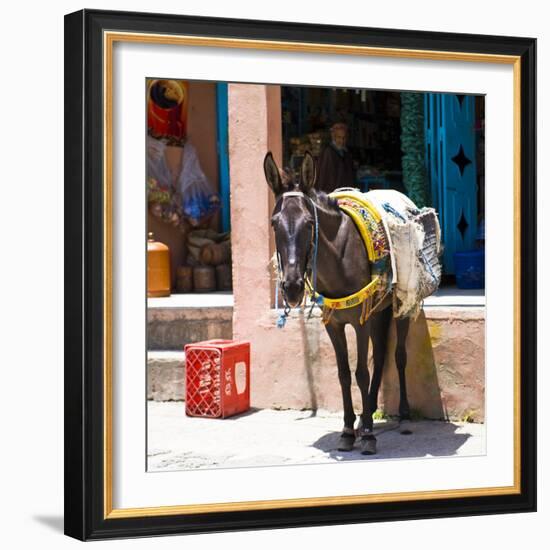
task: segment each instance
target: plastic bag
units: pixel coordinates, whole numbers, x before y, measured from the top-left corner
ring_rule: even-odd
[[[214,192],[211,185],[200,166],[196,150],[192,144],[188,142],[185,146],[184,150],[182,170],[179,179],[179,189],[182,199],[182,211],[185,218],[192,226],[196,227],[202,225],[212,217],[220,208],[220,199],[217,193]]]
[[[165,156],[166,143],[147,135],[147,193],[149,209],[152,214],[167,223],[184,230],[183,217],[181,210],[181,197],[179,192],[174,185],[172,181],[172,175],[166,163]]]
[[[165,221],[179,226],[184,220],[194,227],[202,225],[208,221],[220,208],[220,200],[218,194],[214,192],[210,183],[201,168],[195,147],[189,142],[184,145],[181,170],[175,182],[166,161],[165,152],[167,147],[166,143],[151,136],[147,136],[147,174],[148,196],[151,212]]]

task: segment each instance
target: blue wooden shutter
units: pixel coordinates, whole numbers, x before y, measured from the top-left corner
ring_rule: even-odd
[[[217,83],[216,87],[217,117],[217,145],[218,153],[219,171],[221,210],[221,230],[225,232],[230,230],[230,190],[229,167],[228,140],[228,87],[227,83]]]
[[[444,246],[443,264],[444,272],[450,274],[454,273],[453,252],[474,249],[477,230],[477,195],[475,141],[475,100],[473,96],[450,94],[426,94],[425,104],[426,144],[426,158],[430,180],[433,206],[437,209],[441,223]]]

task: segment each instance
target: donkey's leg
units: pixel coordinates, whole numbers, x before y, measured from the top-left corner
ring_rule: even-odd
[[[410,421],[410,409],[407,396],[406,381],[405,373],[407,361],[406,340],[409,328],[409,317],[396,320],[396,337],[397,339],[395,355],[396,364],[398,372],[400,388],[400,398],[399,411],[400,421],[402,424],[401,433],[410,435],[411,431],[403,426],[403,422]]]
[[[342,392],[344,412],[344,428],[338,446],[338,450],[347,451],[352,450],[355,441],[354,424],[356,417],[353,408],[351,392],[351,374],[349,366],[347,344],[345,333],[345,325],[331,321],[326,325],[326,329],[332,343],[335,351],[338,370],[338,376]]]
[[[357,433],[361,438],[361,454],[376,454],[376,439],[373,433],[373,424],[372,411],[369,405],[369,393],[370,377],[368,367],[368,353],[369,339],[370,321],[363,325],[355,325],[357,344],[357,360],[356,379],[361,393],[362,401],[362,410],[360,428]]]
[[[355,375],[357,383],[361,393],[362,403],[361,426],[372,431],[372,412],[369,407],[369,403],[368,398],[369,394],[370,376],[368,368],[369,327],[369,322],[363,325],[355,325],[357,348],[357,365]]]
[[[373,414],[378,408],[378,397],[387,348],[389,332],[389,327],[392,316],[392,308],[389,307],[375,314],[371,318],[371,327],[370,332],[373,345],[373,375],[369,393],[369,406]]]

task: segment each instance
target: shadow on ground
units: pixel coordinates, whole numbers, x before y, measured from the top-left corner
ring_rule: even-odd
[[[242,419],[256,414],[263,410],[255,407],[250,407],[249,409],[241,413],[236,414],[219,420],[223,420],[225,423],[238,421]]]
[[[361,454],[359,450],[361,440],[357,439],[353,450],[349,452],[337,450],[340,432],[331,432],[324,435],[314,442],[312,446],[324,452],[333,459],[338,461],[384,459],[401,458],[439,457],[459,455],[458,450],[470,439],[471,435],[467,433],[460,433],[461,427],[450,422],[432,421],[422,421],[407,423],[407,428],[413,432],[407,436],[400,433],[398,422],[375,423],[375,435],[377,439],[377,454],[366,456]]]

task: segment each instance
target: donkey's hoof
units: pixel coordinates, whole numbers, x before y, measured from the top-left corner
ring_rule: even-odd
[[[410,419],[401,419],[399,424],[399,428],[400,434],[405,435],[410,435],[413,433],[411,427],[411,423]]]
[[[361,443],[361,454],[366,455],[372,455],[376,454],[377,450],[376,448],[377,444],[377,440],[373,436],[367,437],[362,438]]]
[[[351,451],[353,449],[356,437],[354,433],[343,432],[340,436],[338,446],[338,451],[342,451],[347,452]]]

